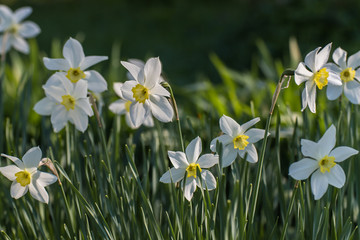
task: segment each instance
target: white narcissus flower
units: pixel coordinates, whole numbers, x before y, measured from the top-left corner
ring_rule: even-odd
[[[87,96],[87,82],[83,80],[79,80],[75,85],[69,82],[64,75],[56,73],[51,78],[57,78],[57,80],[51,81],[42,87],[44,88],[46,97],[42,99],[34,106],[34,110],[41,115],[51,115],[51,121],[54,131],[58,132],[65,127],[67,121],[71,121],[79,131],[84,132],[88,126],[88,116],[93,116],[93,111],[90,104],[89,99]],[[52,81],[55,84],[51,84]]]
[[[258,161],[258,155],[254,143],[255,143],[264,138],[265,130],[253,128],[249,129],[253,125],[260,121],[260,118],[256,118],[241,125],[241,126],[235,121],[231,118],[227,116],[223,115],[219,121],[220,128],[224,134],[212,140],[210,145],[210,149],[214,152],[216,152],[216,144],[218,140],[223,145],[222,154],[222,168],[226,167],[232,164],[238,155],[242,158],[244,158],[246,153],[247,153],[246,159],[248,162],[255,163]]]
[[[9,51],[12,46],[17,50],[25,54],[29,54],[29,47],[28,43],[23,38],[32,38],[38,35],[41,31],[38,25],[31,21],[21,22],[32,13],[32,7],[23,7],[18,9],[13,13],[11,9],[4,5],[0,5],[0,33],[4,33],[0,37],[0,53],[5,53]]]
[[[145,64],[145,62],[139,59],[128,59],[128,63],[129,62],[139,67],[140,68],[144,68]],[[136,78],[132,76],[130,72],[127,72],[127,78],[130,80],[132,80]],[[160,75],[160,78],[159,83],[165,82],[164,78]]]
[[[308,105],[311,112],[316,113],[316,86],[320,90],[324,87],[329,84],[340,86],[342,85],[341,81],[337,78],[334,72],[330,71],[329,66],[327,63],[329,56],[331,48],[331,42],[322,49],[319,47],[307,54],[305,58],[305,63],[303,62],[300,63],[295,71],[295,81],[298,86],[305,81],[305,87],[302,93],[302,112]]]
[[[130,128],[134,129],[136,128],[134,124],[132,122],[130,116],[130,106],[132,102],[123,98],[121,88],[123,84],[124,83],[114,83],[113,86],[115,92],[121,99],[118,100],[114,102],[109,105],[109,109],[114,113],[118,115],[125,115],[125,119],[127,124]],[[154,126],[153,118],[151,114],[149,114],[146,119],[145,119],[143,124],[148,127],[150,127]]]
[[[107,90],[107,83],[101,74],[96,71],[92,70],[84,71],[88,68],[100,62],[108,59],[107,56],[85,56],[82,46],[76,39],[70,38],[65,44],[63,49],[63,53],[64,59],[52,59],[45,57],[43,58],[44,64],[48,70],[61,70],[60,74],[63,74],[67,79],[73,83],[75,83],[82,79],[87,81],[89,90],[96,92],[102,92]]]
[[[8,179],[13,182],[10,189],[11,197],[17,199],[25,195],[29,191],[32,197],[41,202],[48,203],[49,199],[48,193],[46,192],[45,187],[57,181],[57,177],[55,175],[37,170],[39,163],[41,159],[42,155],[41,149],[38,147],[33,147],[26,152],[21,161],[19,158],[12,156],[1,154],[1,156],[6,157],[16,164],[3,167],[0,167],[0,172]]]
[[[351,103],[356,104],[360,104],[360,82],[359,84],[360,76],[360,69],[358,69],[360,65],[360,51],[352,55],[347,59],[347,52],[339,47],[334,52],[332,58],[336,64],[330,63],[329,67],[336,75],[339,80],[343,82],[343,87],[338,85],[332,85],[330,82],[327,88],[327,96],[329,100],[334,100],[338,98],[344,90],[344,93]]]
[[[289,175],[297,180],[306,180],[312,173],[311,180],[311,188],[316,200],[320,199],[326,192],[329,184],[340,189],[344,185],[346,178],[345,174],[341,166],[337,164],[358,153],[358,151],[352,148],[344,146],[334,148],[336,141],[336,129],[333,124],[329,128],[318,142],[314,142],[309,140],[303,139],[301,141],[301,151],[305,158],[301,159],[301,160],[290,165],[289,170]]]
[[[124,99],[133,102],[130,106],[130,115],[132,123],[135,127],[139,127],[147,118],[150,113],[161,122],[171,122],[174,114],[171,104],[166,97],[170,97],[170,93],[165,88],[160,85],[161,65],[159,58],[151,58],[145,63],[144,67],[140,67],[137,65],[129,62],[121,61],[122,65],[129,71],[134,80],[130,80],[125,82],[121,89]]]
[[[189,144],[186,149],[186,153],[178,151],[176,152],[172,151],[168,151],[168,155],[174,167],[173,167],[168,171],[160,177],[160,182],[167,183],[174,183],[178,182],[183,179],[187,172],[187,176],[185,180],[185,184],[184,195],[189,202],[192,198],[197,186],[205,189],[212,190],[216,188],[216,181],[214,177],[210,171],[203,169],[205,168],[209,168],[213,166],[218,163],[218,156],[211,154],[204,154],[199,158],[200,154],[202,150],[201,139],[198,137],[193,140]],[[201,173],[202,185],[197,175],[197,170]],[[183,186],[183,180],[180,186]]]

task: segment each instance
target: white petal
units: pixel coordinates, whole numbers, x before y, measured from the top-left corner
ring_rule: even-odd
[[[331,171],[329,172],[326,171],[324,174],[327,178],[329,184],[335,187],[340,188],[344,186],[346,178],[345,174],[342,168],[337,164],[329,170]]]
[[[19,29],[19,33],[22,37],[27,38],[32,38],[38,35],[41,31],[38,25],[35,23],[31,21],[27,21],[23,23],[22,23]]]
[[[114,84],[113,82],[113,88],[115,92],[120,98],[124,98],[122,94],[121,87],[122,89],[123,83],[119,82],[115,82]]]
[[[37,183],[42,186],[45,187],[54,183],[57,181],[57,177],[54,175],[50,173],[38,171],[32,175],[32,177],[35,181],[36,180]]]
[[[360,65],[360,51],[357,52],[349,57],[348,60],[348,67],[352,67],[354,69],[358,68]]]
[[[20,186],[22,185],[16,181],[14,181],[11,186],[10,193],[11,193],[11,197],[12,197],[16,199],[17,199],[23,196],[27,193],[28,189],[28,186],[22,187],[24,186]]]
[[[46,191],[44,187],[39,184],[35,181],[32,181],[31,185],[30,183],[29,186],[29,191],[32,197],[37,200],[44,203],[48,203],[49,199],[48,193]]]
[[[79,80],[76,84],[70,84],[73,88],[73,90],[72,91],[70,87],[69,90],[68,90],[70,94],[71,95],[76,99],[87,98],[87,93],[88,85],[87,81],[83,80]],[[69,81],[66,81],[66,83],[69,83]]]
[[[13,18],[14,17],[15,22],[17,23],[21,22],[21,21],[29,16],[32,12],[32,8],[30,7],[22,7],[18,9],[14,12]]]
[[[151,89],[160,81],[161,67],[162,69],[161,63],[158,57],[156,58],[151,58],[146,62],[144,67],[145,81],[144,85],[148,88]]]
[[[240,133],[242,128],[240,126],[236,121],[229,117],[225,115],[224,115],[220,118],[219,123],[221,131],[233,138],[237,137]]]
[[[147,106],[144,104],[137,102],[133,102],[130,106],[130,114],[131,120],[135,127],[137,128],[144,122],[146,115],[147,117],[148,111],[149,111]]]
[[[129,112],[126,112],[125,116],[125,120],[127,124],[130,128],[134,129],[138,128],[132,123],[131,119],[130,114]]]
[[[303,62],[300,62],[296,70],[295,71],[294,76],[296,84],[299,85],[303,82],[310,80],[311,76],[312,78],[313,73],[308,70]]]
[[[301,139],[301,151],[304,156],[313,158],[314,159],[319,159],[323,157],[323,156],[320,155],[318,143],[305,139]]]
[[[74,108],[79,107],[86,115],[90,116],[93,116],[93,111],[92,109],[88,98],[81,98],[83,99],[78,99],[76,102],[76,107]],[[76,110],[75,108],[74,110]]]
[[[37,168],[42,157],[42,152],[40,148],[38,147],[33,147],[26,152],[22,158],[24,165],[26,169]]]
[[[331,156],[335,157],[335,162],[341,162],[349,158],[350,157],[359,153],[358,151],[350,147],[343,146],[333,149],[329,154],[329,156]]]
[[[196,189],[196,181],[193,177],[189,177],[184,181],[186,181],[185,185],[184,194],[185,198],[189,201],[191,201],[191,200]],[[181,185],[182,187],[182,184]]]
[[[35,104],[34,109],[34,111],[41,115],[45,115],[46,116],[51,115],[52,112],[56,104],[56,103],[52,101],[52,100],[47,97],[45,97]]]
[[[68,60],[72,68],[76,68],[80,66],[85,57],[84,54],[83,49],[79,41],[75,40],[77,39],[70,38],[65,44],[63,50],[63,56],[64,56],[66,60]]]
[[[327,87],[327,92],[326,90],[327,97],[329,100],[333,100],[337,99],[341,95],[343,87],[342,86],[338,86],[330,84]]]
[[[108,59],[108,57],[106,56],[87,56],[87,58],[86,56],[80,65],[80,69],[82,70],[85,70],[90,67],[100,62]]]
[[[210,154],[204,154],[198,159],[196,163],[200,165],[201,168],[209,168],[213,166],[219,162],[219,157],[218,155]]]
[[[88,116],[77,106],[75,106],[75,109],[71,111],[70,110],[69,116],[69,120],[71,120],[74,124],[77,129],[82,132],[85,132],[88,126]]]
[[[160,182],[167,183],[175,183],[181,180],[185,176],[185,172],[186,170],[182,168],[177,169],[173,167],[170,170],[163,174],[161,178],[160,177]]]
[[[7,53],[10,49],[12,45],[13,37],[9,38],[5,38],[6,42],[5,43],[5,47],[4,44],[4,39],[3,35],[0,35],[0,52],[4,52]]]
[[[107,90],[107,83],[106,81],[101,74],[96,71],[92,70],[86,72],[86,79],[88,82],[88,89],[94,92],[99,93]]]
[[[360,104],[360,85],[357,81],[353,80],[355,81],[351,81],[344,84],[344,93],[347,98],[348,98],[351,103],[356,104]]]
[[[155,84],[153,88],[151,88],[150,93],[153,95],[157,95],[161,96],[170,97],[170,93],[163,87],[159,84]]]
[[[196,162],[199,157],[202,150],[202,143],[200,137],[196,137],[196,138],[192,140],[186,148],[186,156],[189,164],[194,163]]]
[[[241,133],[245,133],[247,130],[261,120],[260,119],[258,116],[257,118],[255,118],[245,123],[240,126],[241,130]]]
[[[154,122],[153,118],[151,114],[149,114],[145,119],[144,123],[143,124],[148,127],[152,127],[154,126]]]
[[[221,144],[222,142],[223,147],[225,147],[225,146],[233,141],[233,139],[229,136],[225,134],[220,136],[212,140],[210,144],[210,148],[212,152],[217,152],[216,148],[216,144],[218,140]]]
[[[6,157],[7,158],[16,164],[20,169],[24,169],[25,168],[24,164],[19,158],[12,156],[4,154],[1,154],[2,157]]]
[[[7,178],[11,181],[15,181],[16,179],[16,178],[15,174],[23,170],[21,169],[15,165],[8,165],[10,166],[0,167],[0,172]]]
[[[46,97],[50,99],[52,101],[59,104],[62,102],[62,96],[69,94],[65,91],[65,90],[62,85],[57,86],[53,85],[48,86],[44,85],[43,88],[45,92]]]
[[[125,105],[127,101],[127,100],[120,99],[114,102],[109,105],[109,110],[118,115],[122,115],[126,113],[127,111],[125,107]]]
[[[256,163],[258,160],[258,156],[257,151],[254,145],[250,143],[249,143],[244,150],[245,151],[247,152],[246,160],[251,163]]]
[[[347,64],[346,65],[347,52],[345,51],[340,47],[338,47],[334,52],[332,56],[333,59],[335,63],[341,67],[343,69],[345,69]]]
[[[168,151],[168,155],[170,160],[175,168],[187,168],[187,167],[189,164],[187,159],[185,153],[179,151],[173,152],[175,151]]]
[[[121,89],[123,98],[127,100],[134,101],[135,101],[132,90],[137,84],[139,84],[138,82],[134,80],[129,80],[131,81],[126,81],[123,85]]]
[[[69,118],[68,113],[68,112],[63,105],[57,105],[54,109],[54,111],[52,115],[51,116],[51,122],[53,126],[55,132],[58,132],[64,128]]]
[[[174,114],[174,112],[172,106],[168,100],[168,99],[162,96],[154,95],[150,95],[150,105],[151,111],[154,117],[158,119],[159,121],[164,122],[171,122],[173,118]]]
[[[330,151],[334,148],[336,141],[336,129],[334,125],[331,125],[327,130],[322,137],[318,142],[319,154],[321,156],[329,155]]]
[[[331,83],[331,85],[342,86],[342,81],[338,72],[335,72],[332,70],[330,68],[331,65],[325,65],[326,69],[329,74],[328,78],[327,78],[329,86]]]
[[[3,32],[4,30],[9,28],[13,21],[12,19],[13,14],[12,10],[5,5],[0,5],[0,14],[1,18],[0,25],[0,32]]]
[[[68,61],[65,59],[52,59],[45,57],[44,56],[43,60],[45,67],[50,70],[57,70],[68,71],[70,69],[70,65]]]
[[[205,189],[212,190],[216,188],[216,180],[212,173],[210,171],[206,170],[202,170],[201,174],[202,182],[202,188]],[[200,188],[200,181],[197,181],[198,184],[197,184]]]
[[[329,43],[324,47],[316,54],[315,61],[315,68],[317,72],[319,70],[327,63],[331,49],[332,43]]]
[[[314,113],[316,112],[316,86],[313,82],[309,81],[307,82],[306,82],[305,86],[307,94],[307,103],[311,112]]]
[[[321,47],[319,47],[310,52],[305,56],[305,64],[313,73],[317,71],[319,69],[316,69],[315,64],[316,58],[315,60],[317,52],[319,51]]]
[[[13,44],[14,48],[20,52],[25,53],[23,54],[28,54],[30,49],[29,50],[29,46],[28,44],[23,38],[19,36],[15,36],[13,39],[12,46]]]
[[[121,61],[121,63],[130,73],[133,77],[134,80],[139,81],[138,78],[139,72],[140,72],[142,68],[141,68],[135,64],[129,62],[123,61]]]
[[[220,167],[224,168],[230,166],[235,160],[237,156],[237,152],[236,149],[234,149],[233,145],[229,144],[229,145],[223,147],[222,158],[222,166]]]
[[[264,138],[265,132],[265,130],[261,129],[251,128],[253,129],[249,129],[247,132],[243,133],[248,136],[250,137],[246,140],[250,143],[255,143]]]
[[[325,193],[327,191],[328,185],[328,180],[326,176],[326,175],[321,173],[320,170],[317,170],[311,177],[311,188],[314,195],[315,200],[317,200],[321,198]]]
[[[297,180],[304,180],[308,178],[319,166],[318,162],[312,159],[306,158],[303,159],[297,162],[291,164],[289,168],[289,175],[293,178]]]

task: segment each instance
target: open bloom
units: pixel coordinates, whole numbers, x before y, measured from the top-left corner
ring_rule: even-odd
[[[114,83],[113,85],[115,93],[120,97],[120,99],[114,102],[109,105],[109,109],[114,113],[118,115],[125,115],[125,119],[127,124],[130,128],[134,129],[136,128],[134,124],[132,122],[130,116],[130,106],[132,102],[123,98],[121,88],[123,84],[124,83]],[[143,123],[146,126],[150,127],[154,126],[153,118],[151,114],[149,114]]]
[[[326,64],[328,60],[331,48],[331,42],[322,49],[319,47],[307,54],[305,58],[305,63],[303,62],[300,63],[295,71],[295,81],[298,86],[303,82],[305,82],[305,87],[302,93],[302,112],[308,105],[311,112],[316,113],[316,87],[320,90],[324,87],[329,84],[340,86],[342,85],[341,81],[336,76],[336,74],[329,69],[329,65]]]
[[[63,50],[63,55],[65,59],[57,59],[43,58],[44,64],[49,70],[59,70],[64,72],[61,72],[67,79],[73,83],[75,83],[82,79],[87,81],[89,90],[96,92],[102,92],[107,90],[107,83],[103,77],[96,71],[92,70],[84,71],[88,68],[100,62],[108,59],[108,56],[89,56],[85,57],[82,46],[76,39],[70,38],[65,44]]]
[[[337,163],[341,162],[358,153],[358,151],[352,148],[344,146],[334,148],[336,141],[336,129],[332,124],[320,140],[316,142],[304,139],[301,140],[301,151],[305,158],[290,165],[289,172],[290,176],[297,180],[303,180],[308,178],[312,173],[311,180],[311,188],[316,200],[320,199],[325,193],[329,184],[335,187],[340,188],[344,185],[346,178],[344,171]]]
[[[189,144],[186,149],[186,153],[178,151],[176,152],[168,151],[168,155],[174,167],[168,171],[160,177],[160,182],[167,183],[174,183],[178,182],[184,178],[186,172],[186,179],[181,182],[180,186],[183,186],[183,181],[185,181],[184,195],[189,202],[191,200],[196,189],[196,186],[201,187],[201,186],[205,189],[212,190],[216,188],[216,181],[214,177],[210,171],[203,169],[205,168],[209,168],[213,166],[218,163],[218,156],[211,154],[204,154],[199,158],[202,148],[201,144],[201,139],[198,137],[193,140]],[[202,181],[202,186],[197,174],[198,170],[200,172]]]
[[[238,155],[244,159],[246,152],[247,154],[246,160],[252,163],[256,163],[258,160],[258,155],[254,143],[255,143],[264,138],[265,130],[253,128],[252,129],[248,129],[255,124],[260,121],[260,118],[256,118],[241,125],[241,126],[235,121],[231,118],[227,116],[223,115],[219,120],[220,128],[224,134],[212,140],[210,145],[210,149],[214,152],[216,152],[216,144],[218,140],[223,145],[222,154],[222,167],[226,167],[232,164]]]
[[[0,172],[8,179],[13,182],[10,189],[11,197],[17,199],[25,195],[29,191],[32,197],[41,202],[48,203],[49,199],[48,193],[46,192],[45,187],[57,181],[57,177],[54,175],[49,173],[38,171],[37,169],[42,156],[41,148],[37,147],[34,147],[27,151],[21,160],[17,157],[1,154],[1,156],[6,157],[16,164],[3,167],[0,167]]]
[[[339,47],[334,51],[333,55],[333,59],[336,64],[330,63],[329,66],[336,76],[343,84],[342,86],[337,85],[329,84],[327,88],[327,96],[329,100],[334,100],[338,98],[344,90],[345,96],[354,104],[360,104],[360,85],[359,81],[360,77],[360,70],[358,69],[360,65],[360,51],[352,55],[347,59],[347,52]]]
[[[20,52],[27,54],[29,53],[29,47],[28,43],[23,38],[31,38],[37,36],[41,31],[38,25],[31,21],[21,22],[32,13],[32,7],[23,7],[18,9],[13,13],[11,9],[4,5],[0,5],[0,33],[4,33],[0,37],[0,52],[8,52],[12,46],[13,47]]]
[[[59,132],[66,124],[69,121],[74,124],[79,131],[83,132],[87,129],[88,123],[88,116],[93,116],[93,111],[90,105],[89,99],[87,96],[87,82],[83,80],[79,80],[76,84],[73,84],[67,80],[65,76],[61,74],[55,74],[51,77],[58,78],[54,83],[62,83],[60,84],[47,84],[42,87],[45,91],[46,97],[42,99],[34,106],[34,110],[41,115],[51,115],[51,122],[55,132]]]
[[[139,66],[130,62],[121,61],[122,65],[129,71],[134,80],[130,80],[125,82],[121,89],[124,99],[132,102],[129,109],[130,111],[130,117],[132,122],[135,127],[139,127],[147,118],[149,114],[151,114],[160,121],[165,122],[172,121],[173,115],[174,114],[172,106],[166,97],[170,97],[170,93],[165,88],[160,85],[161,63],[159,58],[150,58],[143,67],[139,67]]]

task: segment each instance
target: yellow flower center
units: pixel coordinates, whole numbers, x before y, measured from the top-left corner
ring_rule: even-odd
[[[84,79],[86,76],[84,72],[79,68],[81,67],[76,67],[78,68],[71,68],[67,71],[67,75],[66,76],[71,82],[75,83],[81,79]]]
[[[19,29],[19,25],[17,24],[13,24],[7,31],[11,34],[16,34],[17,33]]]
[[[329,83],[327,79],[329,76],[329,74],[326,68],[322,68],[313,75],[312,78],[315,82],[317,86],[320,90]]]
[[[194,176],[192,177],[196,178],[196,174],[197,170],[198,167],[200,172],[203,170],[201,169],[199,164],[191,163],[191,165],[190,163],[186,169],[187,173],[187,177],[189,177]]]
[[[245,147],[250,143],[246,140],[250,137],[246,135],[240,135],[238,136],[233,139],[234,149],[244,150],[245,148]]]
[[[127,101],[125,104],[125,108],[127,112],[130,112],[130,106],[132,102],[131,101]]]
[[[20,185],[24,187],[29,184],[30,184],[31,178],[31,174],[26,170],[18,172],[14,175],[16,176],[16,181],[21,184]]]
[[[326,154],[326,156],[322,158],[319,162],[320,169],[321,173],[325,173],[325,171],[331,172],[330,171],[330,169],[336,165],[335,161],[334,163],[335,157],[331,156],[327,156]]]
[[[341,80],[344,82],[346,82],[353,81],[355,77],[355,72],[356,74],[355,70],[354,70],[350,67],[345,69],[340,73]]]
[[[144,86],[140,84],[137,84],[136,86],[132,88],[133,96],[137,102],[141,103],[145,103],[145,100],[149,98],[149,90]]]
[[[63,97],[62,95],[62,100],[64,100],[60,103],[65,106],[66,110],[70,110],[70,109],[74,110],[76,100],[75,99],[75,98],[70,95],[64,95]]]

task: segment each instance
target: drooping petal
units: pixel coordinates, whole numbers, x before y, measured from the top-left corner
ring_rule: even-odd
[[[162,96],[155,95],[151,95],[150,98],[150,105],[151,111],[154,117],[158,119],[159,121],[164,122],[171,122],[173,118],[174,114],[174,112],[172,106],[168,100],[168,99]]]
[[[319,165],[317,161],[309,158],[305,158],[297,162],[292,163],[289,168],[289,175],[293,178],[297,180],[304,180],[308,178],[318,167],[319,169]]]
[[[143,124],[148,127],[152,127],[154,126],[154,122],[153,118],[151,114],[149,114],[145,119],[144,123]]]
[[[33,147],[27,151],[22,158],[24,165],[26,169],[37,169],[38,166],[42,156],[42,152],[40,148],[38,147]]]
[[[240,126],[241,129],[241,133],[245,133],[247,130],[261,120],[259,119],[261,118],[257,117],[245,123]]]
[[[142,68],[141,68],[135,64],[129,62],[123,61],[121,61],[121,63],[129,72],[132,76],[135,81],[136,79],[136,82],[140,81],[138,79],[139,72],[140,72]]]
[[[348,60],[348,67],[354,68],[352,69],[354,70],[360,66],[360,51],[357,52],[349,57]]]
[[[185,185],[184,194],[185,198],[189,201],[191,201],[191,200],[196,189],[196,180],[192,177],[188,177],[184,180],[186,181]]]
[[[239,135],[240,133],[242,128],[240,126],[236,121],[229,117],[225,115],[224,115],[220,118],[219,123],[221,131],[233,138]]]
[[[331,168],[330,171],[331,172],[325,172],[324,175],[326,175],[329,184],[335,187],[340,188],[344,186],[346,178],[345,174],[343,170],[340,165],[337,164]]]
[[[302,92],[302,107],[301,111],[304,111],[306,108],[308,104],[308,97],[307,88],[305,87]]]
[[[161,63],[158,57],[156,58],[151,58],[146,62],[144,67],[145,81],[144,86],[150,89],[152,89],[155,85],[159,83],[162,65],[161,67]]]
[[[16,178],[15,174],[23,170],[20,169],[20,168],[15,165],[8,165],[10,166],[0,167],[0,172],[7,178],[11,181],[15,181],[16,179]]]
[[[209,168],[213,166],[219,162],[219,157],[218,155],[210,154],[204,154],[198,159],[196,163],[200,165],[201,168]]]
[[[134,80],[129,80],[131,81],[126,81],[123,85],[121,89],[122,95],[124,99],[132,101],[135,101],[132,90],[138,83],[138,82]]]
[[[68,60],[72,68],[76,68],[80,66],[85,57],[82,46],[81,46],[80,42],[75,39],[71,38],[70,38],[65,44],[63,48],[63,56],[64,56],[66,60]]]
[[[307,103],[311,112],[314,113],[316,112],[316,86],[314,82],[310,81],[309,81],[307,82],[306,82],[305,86],[307,94]]]
[[[68,71],[70,69],[70,65],[68,61],[65,59],[52,59],[45,57],[44,56],[43,60],[45,67],[50,70],[57,70]]]
[[[319,70],[327,63],[331,49],[332,43],[329,43],[324,47],[316,54],[315,61],[315,70],[317,71]]]
[[[147,112],[149,111],[147,106],[144,104],[137,102],[133,102],[130,106],[130,114],[131,120],[135,127],[138,128],[144,121],[148,113]]]
[[[175,168],[186,168],[189,164],[189,163],[184,152],[176,151],[168,151],[168,155],[170,160]]]
[[[230,166],[235,160],[237,156],[237,152],[236,149],[234,149],[233,145],[229,145],[223,147],[222,158],[222,166],[220,167],[224,168]],[[243,149],[242,151],[244,151]]]
[[[254,145],[250,143],[249,143],[244,150],[245,151],[247,152],[246,160],[251,163],[256,163],[258,160],[258,156],[257,151]],[[237,150],[240,151],[242,150]]]
[[[330,151],[334,148],[336,141],[336,129],[334,125],[331,125],[327,130],[322,137],[318,142],[319,154],[319,156],[323,157],[324,156],[329,155]]]
[[[69,113],[69,120],[73,122],[75,126],[79,131],[83,132],[87,129],[88,125],[88,116],[77,106],[75,106],[75,109]]]
[[[325,193],[327,191],[328,185],[328,180],[325,174],[321,173],[319,169],[316,171],[315,171],[311,177],[311,188],[314,195],[315,200],[317,200],[321,198]]]
[[[32,38],[38,35],[41,31],[38,25],[35,23],[31,21],[27,21],[23,23],[22,23],[19,29],[19,33],[22,37],[27,38]]]
[[[327,97],[329,100],[333,100],[337,99],[341,95],[343,87],[342,86],[338,86],[330,84],[329,84],[326,91]]]
[[[173,167],[170,170],[163,174],[161,178],[160,177],[160,182],[167,183],[171,183],[171,182],[175,183],[181,180],[185,175],[185,171],[187,171],[183,168],[179,168],[177,169]]]
[[[54,183],[57,181],[57,177],[54,175],[50,173],[38,171],[32,175],[33,180],[34,180],[40,185],[44,187],[45,187]]]
[[[202,182],[202,186],[200,185],[200,181],[196,181],[198,187],[202,187],[204,189],[212,190],[216,188],[216,180],[212,173],[211,172],[207,170],[203,170],[201,173]]]
[[[212,140],[210,144],[210,148],[212,152],[217,152],[216,148],[216,144],[218,140],[221,144],[222,142],[223,147],[224,147],[230,143],[231,143],[233,139],[228,135],[225,134],[220,136]]]
[[[17,22],[15,23],[19,23],[26,18],[32,13],[32,8],[30,7],[22,7],[20,8],[15,11],[13,16],[15,21]]]
[[[12,39],[12,44],[14,48],[20,52],[25,53],[23,54],[28,54],[30,50],[29,47],[28,43],[20,36],[14,36]]]
[[[312,77],[313,73],[308,70],[303,62],[300,62],[296,70],[295,71],[294,76],[296,84],[299,85],[304,82],[309,80]]]
[[[54,109],[54,111],[52,115],[51,116],[51,122],[53,126],[54,131],[57,132],[58,132],[64,128],[69,118],[68,113],[68,112],[63,105],[57,105]]]
[[[85,70],[90,67],[100,62],[108,59],[108,57],[106,56],[88,56],[84,58],[79,67],[80,67],[81,70]]]
[[[201,152],[202,152],[202,143],[200,137],[198,136],[190,142],[188,146],[186,148],[186,156],[189,164],[194,163],[196,162],[199,157]]]
[[[351,81],[344,84],[344,93],[347,98],[348,98],[351,103],[356,104],[360,104],[360,83],[354,80],[355,81]]]
[[[113,82],[113,86],[114,92],[119,96],[117,97],[124,98],[122,94],[121,87],[122,89],[123,83],[119,82],[115,82],[114,84]]]
[[[127,124],[130,128],[134,129],[138,128],[132,123],[131,119],[130,114],[129,112],[126,112],[125,116],[125,120]]]
[[[122,115],[126,113],[127,111],[125,105],[127,101],[127,100],[120,99],[110,104],[109,107],[110,111],[111,111],[116,114],[118,115]]]
[[[14,197],[12,198],[17,199],[23,196],[27,193],[28,190],[28,186],[22,187],[24,186],[20,186],[22,185],[16,181],[13,181],[12,185],[11,186],[10,191],[11,197]]]
[[[321,47],[319,47],[314,50],[308,53],[305,57],[305,64],[314,74],[317,71],[315,66],[316,56],[317,52],[319,51]]]
[[[329,156],[331,156],[335,157],[335,162],[341,162],[349,158],[350,157],[359,153],[360,152],[350,147],[343,146],[333,149],[329,154]]]
[[[6,157],[7,158],[16,164],[20,169],[24,169],[25,168],[24,164],[19,158],[12,156],[4,154],[1,154],[2,157]]]
[[[45,115],[46,116],[51,115],[52,112],[54,107],[55,107],[56,103],[52,101],[47,97],[45,97],[35,104],[34,109],[34,111],[41,115]]]
[[[265,132],[265,130],[261,129],[251,128],[253,129],[250,129],[244,133],[246,135],[250,137],[246,140],[250,143],[255,143],[264,138]]]
[[[29,186],[29,191],[32,197],[37,200],[44,203],[48,203],[49,199],[48,193],[46,191],[44,187],[39,184],[35,181],[32,181],[31,185],[30,183]]]
[[[170,93],[167,91],[169,90],[167,90],[159,84],[155,84],[153,88],[150,91],[151,94],[153,95],[157,95],[161,96],[170,97]]]
[[[302,154],[306,157],[310,157],[314,159],[319,159],[324,156],[322,156],[320,155],[318,143],[314,142],[310,140],[305,139],[301,139],[301,150]]]
[[[345,51],[340,47],[338,47],[334,52],[332,56],[333,59],[335,63],[341,67],[343,69],[345,69],[347,65],[346,62],[347,56],[347,52]]]

